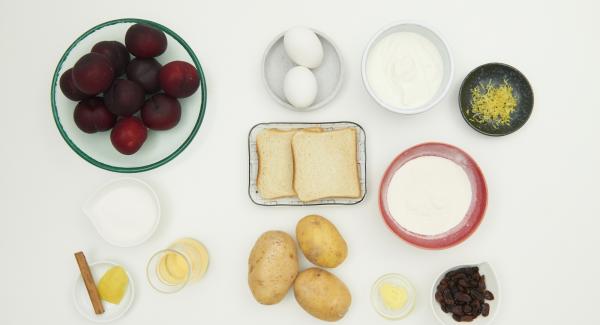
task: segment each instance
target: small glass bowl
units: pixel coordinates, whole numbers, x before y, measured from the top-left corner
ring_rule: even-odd
[[[105,22],[93,27],[77,38],[67,49],[59,61],[53,76],[51,87],[51,103],[54,120],[61,135],[70,148],[86,161],[100,168],[115,172],[126,173],[132,173],[150,170],[166,164],[182,152],[191,142],[200,128],[206,110],[206,84],[204,74],[198,58],[187,43],[178,35],[168,28],[158,23],[146,20],[133,18],[124,18]],[[178,125],[169,130],[161,131],[148,130],[148,138],[139,151],[130,156],[121,154],[112,146],[110,139],[110,131],[88,134],[78,129],[73,118],[73,112],[77,102],[70,100],[63,95],[58,84],[62,73],[72,67],[80,57],[89,52],[96,42],[108,40],[116,40],[124,43],[125,34],[128,28],[135,23],[147,24],[164,32],[167,38],[168,46],[165,52],[156,58],[162,65],[175,60],[185,61],[194,65],[198,72],[200,81],[200,88],[191,96],[180,100],[182,108],[181,120]]]
[[[391,273],[382,276],[376,280],[371,289],[371,301],[374,308],[381,316],[387,319],[400,319],[405,317],[414,309],[416,297],[416,292],[410,281],[407,278],[400,274]],[[406,302],[403,307],[397,310],[391,310],[386,307],[382,300],[379,290],[384,283],[388,283],[406,289],[408,297]]]
[[[151,286],[156,290],[162,293],[174,293],[179,291],[185,287],[190,282],[191,276],[192,265],[189,258],[183,253],[174,249],[165,249],[158,252],[151,257],[147,265],[147,278]],[[172,254],[174,254],[182,258],[185,262],[187,266],[187,273],[185,277],[181,282],[175,283],[170,283],[162,278],[159,271],[161,260]]]

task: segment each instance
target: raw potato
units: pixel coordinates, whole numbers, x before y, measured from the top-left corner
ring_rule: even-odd
[[[300,247],[306,258],[311,262],[316,265],[327,268],[334,268],[341,264],[347,257],[347,245],[344,239],[338,231],[336,227],[330,221],[323,217],[318,215],[308,215],[300,220],[296,227],[296,237]]]
[[[342,318],[348,310],[351,304],[351,295],[347,287],[341,280],[331,273],[325,270],[317,268],[310,268],[301,272],[296,279],[294,286],[294,293],[297,301],[303,309],[316,318],[327,321],[336,321]]]
[[[268,231],[261,235],[256,242],[249,257],[248,283],[254,297],[259,303],[267,305],[275,304],[279,302],[283,299],[294,282],[299,270],[297,257],[296,244],[292,237],[286,233],[281,231]]]

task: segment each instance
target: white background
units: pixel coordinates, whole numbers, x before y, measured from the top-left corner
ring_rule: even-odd
[[[83,249],[90,260],[111,259],[126,265],[134,278],[137,293],[134,305],[120,324],[320,324],[297,305],[291,293],[277,306],[261,306],[253,300],[246,282],[247,258],[254,241],[264,231],[274,228],[292,232],[299,218],[310,213],[322,214],[334,222],[349,244],[349,258],[333,272],[348,284],[354,301],[342,324],[387,323],[371,309],[369,294],[372,282],[383,273],[401,272],[412,280],[418,292],[417,308],[401,324],[435,324],[429,304],[430,288],[436,275],[447,267],[468,262],[491,261],[500,278],[503,293],[496,324],[600,324],[599,210],[600,153],[598,139],[600,68],[600,3],[596,1],[442,1],[331,1],[314,0],[292,1],[39,1],[0,1],[0,6],[1,99],[0,153],[0,324],[86,324],[73,307],[70,290],[78,271],[72,253]],[[159,169],[136,175],[156,188],[165,207],[159,231],[144,245],[126,249],[114,248],[101,240],[81,211],[81,203],[100,185],[121,175],[98,169],[82,160],[63,142],[52,119],[49,98],[50,81],[56,64],[66,47],[85,30],[103,21],[128,16],[146,18],[168,26],[187,40],[199,57],[207,75],[208,105],[205,120],[195,140],[177,159]],[[269,208],[254,205],[247,196],[247,133],[254,123],[269,121],[329,121],[350,120],[361,124],[367,132],[368,194],[363,204],[345,207]],[[444,251],[426,251],[409,246],[384,227],[377,205],[377,186],[387,164],[407,147],[433,139],[462,147],[478,161],[487,178],[490,196],[486,217],[477,232],[463,244]],[[448,96],[432,110],[414,117],[403,117],[376,106],[362,87],[360,72],[361,53],[371,36],[384,25],[404,18],[426,22],[441,31],[451,46],[457,70]],[[280,32],[300,23],[326,32],[341,49],[347,74],[341,93],[329,106],[311,113],[295,113],[278,106],[265,91],[260,76],[260,60],[266,45]],[[464,124],[456,103],[461,79],[477,65],[497,60],[517,66],[529,79],[535,91],[535,109],[529,122],[517,133],[497,139],[480,135]],[[171,296],[157,293],[145,282],[145,264],[150,255],[181,236],[192,236],[204,242],[212,255],[209,271],[203,281]]]

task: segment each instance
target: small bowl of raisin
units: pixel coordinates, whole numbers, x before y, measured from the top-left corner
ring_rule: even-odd
[[[492,323],[494,316],[497,312],[499,307],[500,289],[497,277],[489,263],[485,262],[486,263],[462,265],[453,267],[441,273],[434,283],[432,289],[431,304],[433,312],[435,316],[442,325],[449,325],[465,322],[480,325],[487,325]]]

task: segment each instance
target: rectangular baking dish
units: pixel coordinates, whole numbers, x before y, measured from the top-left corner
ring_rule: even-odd
[[[259,123],[252,127],[249,133],[248,139],[249,161],[249,184],[248,191],[250,199],[257,205],[268,206],[304,206],[327,205],[351,205],[356,204],[362,201],[366,194],[366,137],[364,129],[358,123],[343,121],[338,122],[308,123],[284,122],[279,122]],[[327,131],[343,128],[351,127],[356,129],[357,133],[357,161],[361,191],[361,196],[358,198],[330,198],[308,202],[304,202],[295,197],[290,197],[275,199],[263,199],[259,193],[256,184],[256,180],[258,173],[258,156],[256,148],[256,135],[261,131],[265,129],[274,128],[285,130],[300,128],[309,128],[312,127],[319,127]]]

